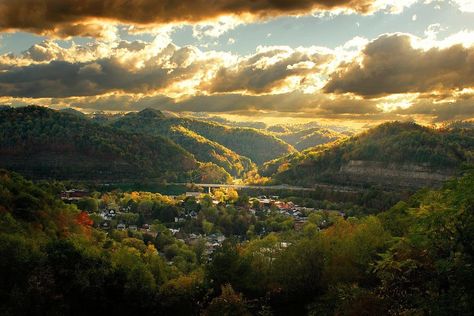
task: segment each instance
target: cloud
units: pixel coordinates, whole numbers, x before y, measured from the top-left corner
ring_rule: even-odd
[[[244,56],[218,51],[202,51],[194,46],[177,47],[166,34],[160,34],[150,43],[140,41],[98,42],[92,44],[63,47],[56,41],[49,40],[35,45],[19,55],[8,54],[0,56],[0,104],[37,104],[58,107],[71,106],[86,110],[131,111],[150,107],[173,111],[248,113],[267,115],[278,113],[299,117],[309,116],[314,117],[374,120],[399,119],[422,117],[437,121],[473,117],[474,85],[473,48],[460,45],[458,35],[437,41],[431,38],[417,39],[405,34],[388,34],[371,41],[357,37],[334,50],[318,47],[304,47],[292,48],[285,46],[258,47],[254,53]]]
[[[332,51],[315,47],[293,49],[289,47],[259,47],[255,53],[242,58],[227,52],[208,51],[204,52],[194,46],[179,47],[158,36],[152,43],[139,42],[99,43],[85,46],[75,45],[65,48],[52,41],[47,41],[34,45],[19,56],[11,55],[0,55],[0,95],[6,96],[42,98],[49,97],[91,96],[115,92],[121,92],[147,94],[165,93],[174,97],[193,94],[209,94],[227,92],[244,92],[250,94],[278,93],[309,89],[320,84],[322,70],[332,58]]]
[[[21,30],[48,35],[54,35],[59,37],[78,36],[109,37],[116,33],[106,22],[140,26],[150,26],[171,23],[196,23],[204,21],[215,20],[223,16],[230,16],[239,17],[246,16],[255,19],[263,19],[275,16],[292,14],[306,14],[319,10],[347,10],[362,13],[368,13],[381,9],[387,9],[391,11],[397,11],[413,2],[413,0],[396,1],[388,0],[265,0],[256,1],[236,0],[218,0],[214,1],[202,0],[127,0],[24,0],[20,1],[0,0],[0,31]]]
[[[465,12],[474,12],[474,4],[472,0],[451,0],[458,5],[460,11]]]
[[[7,68],[7,71],[0,72],[0,95],[5,96],[38,98],[51,97],[91,96],[116,91],[135,93],[149,93],[165,88],[175,83],[187,80],[206,72],[197,56],[194,56],[194,49],[187,47],[179,48],[171,44],[152,54],[153,45],[137,52],[133,51],[141,45],[135,43],[132,47],[115,49],[111,57],[103,57],[96,59],[71,60],[70,56],[57,47],[53,45],[51,50],[35,47],[24,54],[20,59],[31,58],[30,64],[16,66],[11,64],[0,68]],[[35,61],[47,61],[39,63]]]
[[[462,97],[456,100],[453,100],[437,102],[431,98],[421,98],[408,108],[404,109],[399,109],[393,112],[402,115],[420,115],[432,117],[432,122],[438,122],[471,119],[474,117],[474,95],[470,94]]]
[[[226,113],[284,113],[293,115],[326,116],[336,117],[342,115],[354,116],[373,115],[382,113],[375,102],[345,97],[333,99],[323,95],[308,94],[296,91],[282,94],[255,96],[238,93],[190,96],[180,99],[176,99],[160,94],[149,96],[126,94],[110,94],[98,96],[76,97],[57,99],[13,99],[17,103],[31,104],[32,103],[48,105],[53,104],[57,107],[65,107],[69,106],[88,111],[135,111],[148,108],[179,112],[203,112]],[[13,100],[0,100],[0,104],[11,104]]]
[[[292,49],[288,47],[262,47],[257,50],[256,54],[241,59],[233,66],[225,65],[221,66],[214,79],[207,88],[212,92],[226,92],[245,91],[253,93],[268,93],[280,87],[292,90],[296,87],[291,87],[291,83],[286,80],[292,77],[298,77],[294,84],[299,85],[304,84],[305,76],[316,73],[321,71],[321,66],[329,62],[332,58],[331,54],[327,51],[323,51],[316,49],[306,49],[302,48],[296,49]]]
[[[474,47],[465,47],[461,44],[457,44],[447,47],[433,47],[428,49],[416,48],[412,45],[412,37],[405,34],[393,34],[382,36],[371,42],[364,48],[359,57],[350,62],[341,64],[337,70],[332,74],[324,89],[325,92],[334,93],[351,93],[368,98],[378,97],[391,94],[458,90],[474,86]]]
[[[244,20],[240,18],[229,16],[222,16],[213,21],[206,21],[195,23],[193,26],[193,36],[198,39],[202,39],[206,37],[214,37],[216,38],[244,23]]]

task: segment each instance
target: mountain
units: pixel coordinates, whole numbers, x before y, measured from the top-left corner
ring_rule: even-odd
[[[0,167],[19,172],[33,178],[46,178],[80,180],[115,180],[153,178],[168,180],[175,180],[186,173],[198,169],[199,165],[190,154],[169,140],[162,137],[155,137],[117,130],[110,127],[102,126],[77,115],[34,106],[19,108],[11,108],[0,111]]]
[[[317,146],[300,153],[295,153],[267,163],[261,168],[260,173],[265,176],[272,176],[275,181],[283,183],[311,186],[318,182],[349,185],[357,185],[378,184],[388,186],[417,187],[428,185],[437,185],[454,175],[464,164],[470,164],[474,162],[474,130],[463,128],[448,128],[436,129],[425,127],[412,123],[391,122],[380,125],[363,133],[344,140],[338,141],[334,144]]]
[[[83,118],[87,118],[87,115],[82,112],[69,107],[59,110],[60,112],[65,113],[72,115],[79,116],[77,117]]]
[[[205,117],[201,118],[201,120],[214,122],[217,123],[228,126],[232,127],[236,127],[251,128],[263,130],[267,128],[266,124],[264,122],[254,121],[235,121],[229,120],[225,118],[217,116],[213,116],[211,117]]]
[[[130,113],[114,122],[112,126],[129,131],[144,133],[151,135],[161,135],[170,138],[185,149],[194,154],[197,159],[204,162],[212,162],[222,167],[236,176],[252,168],[252,162],[259,164],[286,154],[293,152],[294,148],[278,138],[253,129],[227,127],[216,123],[187,118],[164,117],[160,111],[146,109],[136,113]]]
[[[346,136],[338,132],[329,129],[316,127],[295,132],[291,132],[276,134],[276,136],[293,146],[298,150],[302,151],[308,148],[327,143],[346,137]]]

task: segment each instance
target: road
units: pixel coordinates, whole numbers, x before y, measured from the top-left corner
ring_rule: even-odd
[[[258,185],[232,184],[219,184],[197,183],[170,183],[173,185],[193,185],[198,187],[209,188],[223,188],[246,189],[250,189],[273,190],[282,190],[305,191],[315,191],[319,189],[327,189],[340,192],[358,192],[359,190],[352,188],[341,186],[330,185],[322,184],[315,184],[315,186],[311,188],[305,187],[286,185],[285,184],[279,185],[272,185],[268,186]]]

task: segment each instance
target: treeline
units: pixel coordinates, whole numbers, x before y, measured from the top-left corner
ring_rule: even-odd
[[[73,206],[64,204],[52,194],[59,188],[47,183],[35,185],[14,174],[2,171],[0,177],[0,312],[4,315],[80,315],[101,313],[123,315],[134,313],[149,313],[171,315],[396,315],[470,315],[474,309],[474,257],[474,174],[470,173],[459,179],[451,181],[438,191],[421,191],[409,199],[376,216],[350,217],[333,216],[326,219],[315,213],[301,230],[283,230],[241,243],[230,238],[212,256],[210,262],[201,260],[202,246],[190,247],[173,238],[167,229],[157,224],[159,233],[155,239],[144,238],[137,232],[115,231],[107,234],[94,228],[90,217]],[[163,196],[151,197],[156,203],[160,214],[164,214],[167,202]],[[142,197],[129,194],[122,197],[124,205],[140,201]],[[324,219],[326,226],[322,230],[320,224]]]

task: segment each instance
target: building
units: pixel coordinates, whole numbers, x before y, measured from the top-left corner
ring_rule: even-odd
[[[125,230],[126,229],[126,225],[122,223],[121,223],[117,225],[117,229],[120,230]]]
[[[89,195],[89,191],[88,190],[76,189],[69,189],[71,190],[67,190],[60,193],[60,198],[64,201],[75,201],[80,200]]]
[[[192,197],[199,198],[202,193],[200,192],[186,192],[185,195],[187,197]]]

